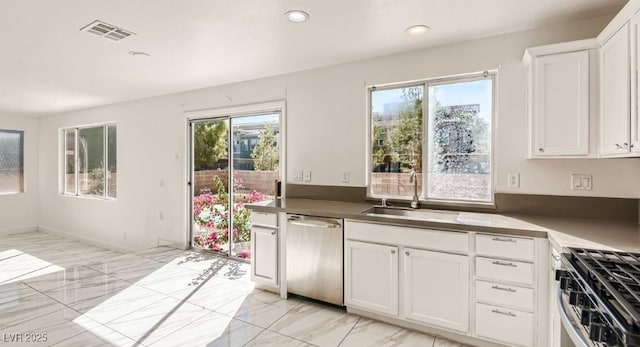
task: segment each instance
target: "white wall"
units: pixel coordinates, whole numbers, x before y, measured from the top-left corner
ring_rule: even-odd
[[[502,192],[567,195],[581,195],[640,198],[640,161],[634,159],[616,160],[526,160],[526,76],[521,60],[524,49],[531,46],[593,37],[605,26],[609,17],[592,20],[501,36],[274,77],[176,94],[41,118],[40,125],[40,226],[131,248],[138,248],[155,245],[158,239],[181,243],[185,242],[187,221],[186,202],[186,119],[182,112],[281,99],[287,100],[287,175],[291,181],[295,169],[309,169],[313,172],[311,185],[341,185],[341,171],[350,170],[352,187],[366,185],[365,149],[366,127],[366,85],[420,79],[499,68],[496,155],[498,184],[495,191]],[[59,128],[115,120],[118,127],[118,198],[115,202],[62,197],[59,193],[58,154]],[[593,174],[593,191],[577,193],[569,189],[569,176],[572,172]],[[507,172],[520,172],[522,188],[510,191],[506,186]],[[164,211],[165,218],[162,222],[157,215]],[[123,232],[128,233],[128,241],[123,240]]]
[[[24,182],[25,192],[17,194],[0,195],[0,233],[22,231],[36,230],[38,223],[38,124],[38,118],[0,114],[0,129],[19,130],[24,131]]]

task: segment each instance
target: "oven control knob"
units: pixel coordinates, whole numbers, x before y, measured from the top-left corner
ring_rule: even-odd
[[[578,291],[570,291],[569,294],[569,302],[571,305],[578,306],[582,304],[584,300],[583,301],[583,296],[584,294]]]
[[[587,308],[587,309],[582,308],[581,313],[580,321],[582,325],[587,326],[591,323],[593,314],[593,311]]]
[[[603,342],[606,342],[607,346],[618,346],[619,344],[618,338],[614,330],[610,328],[606,328],[608,329],[605,329],[605,334]]]
[[[555,280],[558,281],[563,277],[567,277],[568,275],[567,271],[561,270],[556,270],[555,273]]]
[[[605,329],[603,324],[599,323],[591,323],[589,326],[589,337],[592,341],[599,342],[606,341],[604,332]]]
[[[560,288],[563,290],[567,290],[572,288],[572,279],[568,277],[561,277],[560,280]]]

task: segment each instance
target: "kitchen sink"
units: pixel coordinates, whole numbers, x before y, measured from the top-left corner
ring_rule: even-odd
[[[392,207],[374,206],[362,212],[368,215],[377,216],[402,217],[401,218],[425,220],[456,223],[460,213],[456,211],[448,211],[425,209],[414,209],[402,207]]]

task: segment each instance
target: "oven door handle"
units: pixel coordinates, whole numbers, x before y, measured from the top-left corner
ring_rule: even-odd
[[[563,296],[563,292],[559,285],[557,287],[557,303],[561,319],[562,325],[572,341],[576,347],[589,347],[590,343],[584,339],[584,338],[578,331],[578,327],[576,327],[569,316],[567,309],[564,304]]]

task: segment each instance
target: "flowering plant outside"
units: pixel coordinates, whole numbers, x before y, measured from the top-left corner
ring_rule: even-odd
[[[202,248],[217,251],[225,251],[221,246],[228,245],[229,239],[229,196],[222,180],[218,176],[214,176],[214,182],[217,191],[216,195],[206,192],[194,197],[193,204],[193,214],[194,226],[198,227],[197,233],[194,237],[194,244]],[[250,221],[251,211],[245,208],[246,203],[258,202],[264,200],[264,195],[260,192],[254,190],[247,194],[235,193],[244,188],[242,179],[235,178],[233,184],[233,188],[235,199],[232,210],[233,220],[233,240],[237,243],[250,241],[250,231],[251,225]],[[237,254],[242,257],[250,258],[250,252],[244,251]]]

